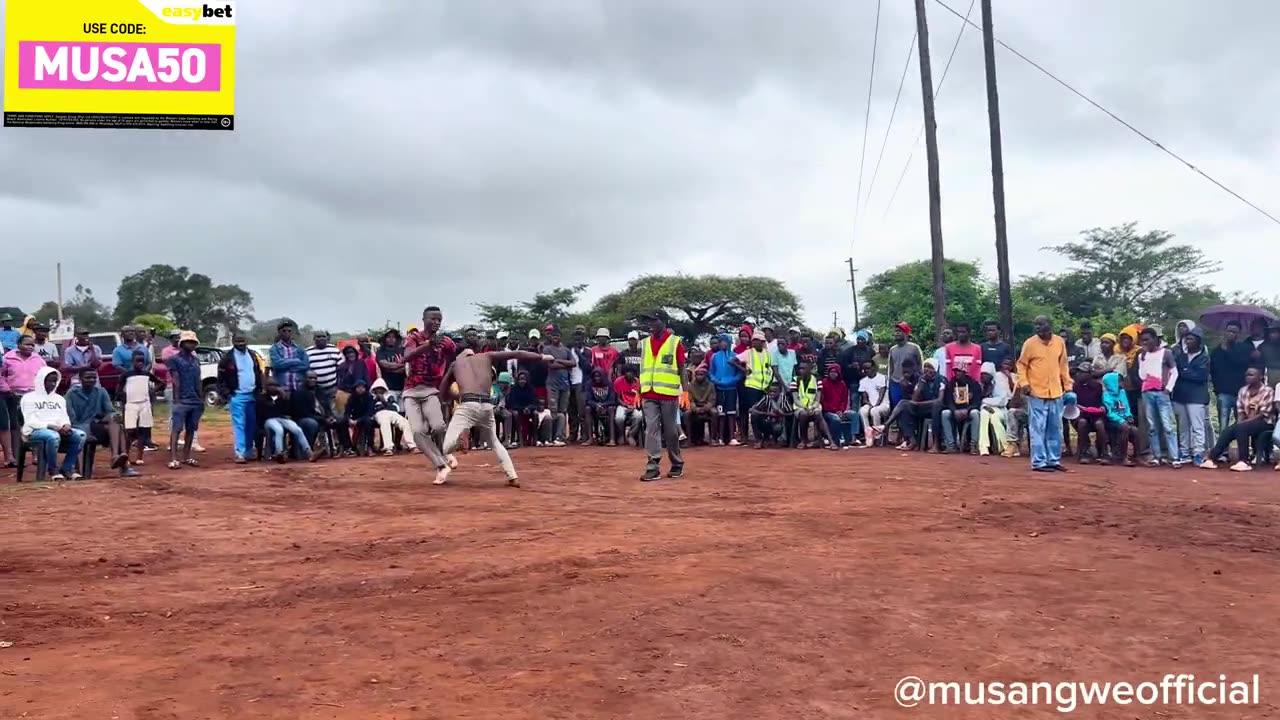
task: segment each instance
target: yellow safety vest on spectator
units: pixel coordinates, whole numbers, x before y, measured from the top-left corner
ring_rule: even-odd
[[[819,390],[819,380],[811,374],[806,385],[804,378],[796,377],[797,397],[797,403],[802,407],[807,409],[815,406]]]
[[[640,387],[641,393],[651,392],[677,399],[683,393],[676,356],[679,339],[673,331],[666,339],[655,356],[652,350],[651,337],[642,341],[643,349],[640,377]]]
[[[768,350],[758,351],[752,348],[747,351],[750,353],[748,366],[751,371],[746,377],[745,382],[746,387],[763,391],[767,389],[775,378]]]

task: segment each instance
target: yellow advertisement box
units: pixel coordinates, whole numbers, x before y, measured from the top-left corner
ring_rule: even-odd
[[[202,3],[179,0],[7,0],[4,46],[4,127],[65,127],[234,130],[235,25],[238,17],[236,0]]]

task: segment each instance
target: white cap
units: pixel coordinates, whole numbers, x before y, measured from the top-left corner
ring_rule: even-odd
[[[541,337],[540,333],[537,329],[533,329],[528,332],[528,337],[532,339],[537,339]]]
[[[597,330],[595,337],[604,337],[609,338],[611,335],[608,328],[601,327]]]
[[[628,333],[627,339],[640,339],[640,335],[638,331],[634,330]]]
[[[505,330],[499,330],[496,336],[496,339],[505,339],[509,338],[509,332]]]

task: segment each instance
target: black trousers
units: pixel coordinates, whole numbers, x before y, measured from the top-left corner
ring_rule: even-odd
[[[1265,453],[1266,447],[1261,440],[1257,440],[1260,434],[1269,439],[1270,433],[1268,429],[1274,427],[1263,417],[1257,417],[1246,421],[1234,424],[1221,432],[1217,442],[1210,454],[1210,459],[1215,459],[1225,454],[1232,440],[1237,442],[1237,459],[1248,462],[1250,455],[1250,440],[1256,440],[1258,446],[1254,449],[1261,454]]]
[[[923,449],[925,424],[932,421],[933,435],[935,443],[942,443],[941,404],[935,401],[927,406],[910,405],[904,409],[899,418],[904,440],[913,445],[918,444]]]

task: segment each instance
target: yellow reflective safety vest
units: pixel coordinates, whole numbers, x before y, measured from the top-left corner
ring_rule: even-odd
[[[774,378],[773,368],[768,350],[757,351],[754,347],[748,350],[749,356],[747,366],[751,371],[746,377],[744,386],[763,391],[768,389]]]
[[[673,331],[662,344],[656,356],[652,349],[652,338],[645,338],[642,342],[643,348],[641,369],[639,379],[641,393],[651,392],[677,399],[683,393],[676,355],[679,339]]]
[[[811,374],[808,381],[798,376],[796,377],[797,399],[797,404],[802,407],[807,409],[815,407],[817,403],[819,390],[819,380]]]

